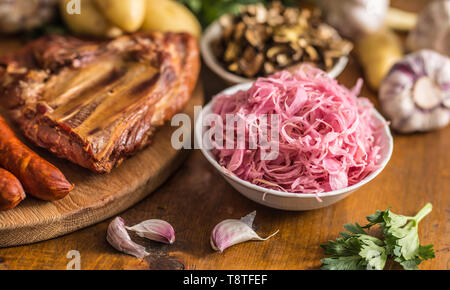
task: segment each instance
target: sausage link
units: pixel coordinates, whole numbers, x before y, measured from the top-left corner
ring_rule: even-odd
[[[73,185],[69,183],[60,170],[39,156],[25,145],[19,140],[3,118],[0,115],[0,165],[15,175],[21,182],[26,192],[27,193],[39,199],[52,201],[60,199],[64,197],[73,189]]]
[[[22,200],[24,200],[26,196],[23,188],[19,180],[12,174],[4,169],[0,168],[0,211],[4,211],[12,209],[18,205]]]

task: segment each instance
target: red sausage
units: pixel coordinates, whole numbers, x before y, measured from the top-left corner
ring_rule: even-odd
[[[12,209],[18,205],[21,201],[25,199],[26,196],[23,188],[19,180],[13,175],[9,172],[1,168],[0,169],[0,211],[4,211]]]
[[[69,183],[60,170],[39,156],[25,145],[19,140],[3,118],[0,115],[0,166],[6,169],[16,176],[21,182],[27,194],[29,194],[39,199],[52,201],[60,199],[64,197],[73,189],[73,185]]]

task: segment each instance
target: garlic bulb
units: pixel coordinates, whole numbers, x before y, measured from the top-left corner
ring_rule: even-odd
[[[430,50],[422,50],[409,55],[402,60],[395,64],[381,85],[379,93],[380,104],[384,113],[392,122],[391,126],[398,131],[404,133],[409,133],[419,131],[423,132],[428,131],[446,126],[450,121],[450,58]]]
[[[435,1],[431,3],[420,13],[417,25],[410,34],[407,41],[409,48],[413,50],[426,49],[424,48],[432,49],[443,54],[450,56],[450,0],[443,0],[441,1]]]
[[[13,1],[0,1],[0,33],[8,34],[12,34],[25,31],[30,31],[40,27],[52,21],[57,15],[57,5],[60,0],[36,0],[32,1],[26,0],[15,0]]]
[[[369,33],[372,33],[378,30],[384,23],[389,8],[390,0],[385,0],[321,0],[320,5],[325,12],[327,21],[331,25],[335,27],[343,35],[349,38],[354,39]]]

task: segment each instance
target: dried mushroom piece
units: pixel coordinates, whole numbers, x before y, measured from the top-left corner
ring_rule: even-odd
[[[257,25],[253,25],[247,29],[246,28],[245,35],[245,39],[254,47],[259,49],[263,49],[266,41],[268,37],[267,31],[264,25],[260,24],[255,24]]]
[[[308,56],[308,59],[314,62],[318,61],[320,58],[318,51],[312,46],[307,46],[305,49],[306,52]]]
[[[269,75],[275,73],[276,71],[275,65],[270,62],[269,63],[268,61],[264,63],[264,73],[265,75]]]
[[[250,5],[242,8],[239,15],[223,15],[219,21],[223,31],[220,39],[213,44],[213,52],[228,70],[236,74],[250,78],[269,75],[285,68],[293,68],[302,63],[308,63],[325,70],[331,70],[340,58],[349,54],[353,48],[352,43],[342,39],[336,30],[322,21],[320,9],[304,9],[285,7],[278,1],[274,1],[267,9],[263,4]]]
[[[230,42],[226,48],[226,49],[223,56],[224,60],[224,61],[229,62],[236,60],[239,56],[240,52],[240,49],[239,44],[232,42]]]
[[[250,46],[248,46],[245,50],[243,55],[241,59],[239,61],[239,68],[242,73],[243,74],[248,77],[252,77],[257,74],[261,69],[262,66],[264,62],[264,55],[261,53],[256,52],[256,50]]]

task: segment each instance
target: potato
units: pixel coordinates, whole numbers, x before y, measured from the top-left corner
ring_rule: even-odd
[[[188,32],[198,38],[201,36],[201,26],[196,17],[192,14],[188,8],[181,4],[171,0],[146,0],[146,14],[144,23],[141,29],[145,31],[151,30],[181,32]]]
[[[386,19],[386,26],[394,30],[406,32],[410,31],[417,25],[418,19],[418,15],[415,13],[404,11],[396,8],[390,7]]]
[[[91,0],[81,0],[81,14],[68,14],[66,6],[71,0],[62,0],[60,3],[60,8],[61,14],[66,24],[71,31],[76,34],[89,36],[102,37],[115,37],[120,35],[123,33],[121,29],[115,26],[108,21],[97,9],[94,4]]]
[[[116,25],[120,28],[128,32],[134,32],[138,30],[142,25],[144,21],[145,15],[145,11],[146,0],[95,0],[94,2],[97,6],[102,14],[112,23]]]
[[[356,46],[356,51],[360,62],[364,70],[367,83],[372,89],[377,90],[385,77],[393,65],[394,64],[403,57],[403,48],[400,40],[396,34],[390,30],[386,29],[383,29],[375,33],[364,36],[363,38],[359,40]]]

